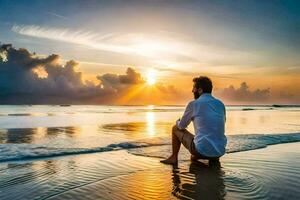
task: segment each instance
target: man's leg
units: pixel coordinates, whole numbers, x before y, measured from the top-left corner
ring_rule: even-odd
[[[164,160],[159,161],[165,164],[177,164],[178,160],[178,154],[180,149],[181,143],[181,142],[177,135],[182,135],[182,138],[184,133],[180,134],[176,134],[176,131],[182,131],[178,129],[176,125],[174,125],[172,129],[172,155],[168,158]]]

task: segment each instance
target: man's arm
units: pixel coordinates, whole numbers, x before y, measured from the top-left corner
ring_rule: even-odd
[[[185,129],[189,125],[192,120],[193,116],[193,102],[190,102],[187,106],[183,115],[181,119],[182,120],[177,120],[176,122],[176,126],[181,130]]]

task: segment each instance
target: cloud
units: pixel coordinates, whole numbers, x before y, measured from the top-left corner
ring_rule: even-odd
[[[128,90],[131,86],[145,83],[140,74],[131,68],[127,69],[126,74],[119,75],[113,74],[108,74],[98,75],[97,77],[100,81],[99,85],[89,81],[84,82],[82,78],[82,72],[76,71],[76,69],[79,63],[72,60],[67,62],[63,65],[59,64],[60,56],[54,54],[43,58],[39,57],[25,49],[16,49],[9,45],[1,45],[0,48],[0,98],[0,103],[17,104],[27,103],[31,104],[42,103],[40,104],[48,103],[52,104],[61,103],[112,103]],[[39,76],[39,71],[43,71],[45,75],[44,77]]]
[[[107,52],[111,55],[118,54],[127,56],[127,58],[131,57],[135,60],[142,60],[150,65],[162,68],[175,69],[181,71],[202,70],[206,67],[209,71],[213,67],[218,67],[221,65],[245,65],[245,59],[259,61],[262,57],[251,52],[239,51],[218,46],[195,40],[195,38],[184,35],[167,32],[143,33],[130,32],[126,33],[115,32],[105,34],[98,32],[83,30],[75,30],[67,28],[48,27],[35,25],[13,25],[11,29],[14,32],[23,35],[37,38],[41,38],[85,46],[94,51],[97,50]]]
[[[144,81],[141,76],[141,74],[140,74],[133,69],[131,68],[127,68],[126,75],[107,74],[101,76],[97,76],[97,78],[101,81],[103,86],[108,87],[110,87],[108,86],[116,88],[119,86],[117,85],[128,84],[135,84],[144,83]]]
[[[74,30],[58,28],[48,27],[43,27],[35,25],[14,25],[11,30],[19,34],[33,37],[42,38],[66,42],[68,43],[84,45],[95,49],[117,53],[136,55],[152,58],[163,52],[174,53],[178,54],[175,50],[175,43],[169,43],[165,44],[165,41],[156,41],[159,39],[152,36],[146,36],[142,34],[133,34],[135,33],[127,34],[113,33],[101,35],[97,33],[91,31],[79,30]]]
[[[265,89],[256,89],[252,91],[250,90],[248,85],[246,82],[242,82],[239,88],[235,88],[234,86],[230,85],[229,87],[222,89],[216,90],[215,94],[223,99],[227,100],[225,101],[236,103],[236,102],[245,103],[251,103],[265,102],[269,100],[270,100],[270,90],[269,88]]]
[[[45,12],[46,14],[56,17],[60,19],[67,20],[68,20],[70,19],[62,15],[52,12]]]
[[[22,35],[25,35],[34,37],[43,38],[60,41],[78,44],[94,46],[94,43],[98,40],[104,39],[107,37],[103,36],[101,38],[99,34],[88,31],[77,30],[77,31],[67,29],[43,27],[38,26],[34,25],[14,25],[11,30]],[[98,45],[104,49],[109,48],[109,46],[102,46]]]
[[[178,96],[178,91],[172,86],[159,83],[152,87],[147,87],[145,81],[139,72],[129,67],[124,74],[118,74],[108,73],[96,76],[100,83],[95,83],[91,81],[84,81],[82,72],[77,70],[79,63],[73,60],[68,61],[64,64],[60,64],[60,56],[55,54],[43,57],[39,57],[23,48],[16,49],[10,45],[0,45],[0,104],[132,104],[157,103],[155,104],[174,102],[174,97]],[[155,95],[161,96],[156,99]]]
[[[161,83],[157,83],[151,87],[148,86],[140,73],[132,68],[128,68],[124,74],[107,73],[94,76],[99,80],[99,83],[83,80],[83,73],[78,70],[79,63],[73,60],[68,61],[64,64],[60,64],[60,56],[55,54],[47,56],[40,57],[24,48],[16,49],[10,45],[0,45],[0,104],[174,104],[185,103],[192,97],[189,90],[184,89],[180,90],[174,86]],[[244,82],[237,88],[231,86],[215,90],[214,94],[219,97],[227,103],[241,104],[254,103],[299,103],[299,95],[289,93],[271,94],[270,88],[250,90],[248,83]]]

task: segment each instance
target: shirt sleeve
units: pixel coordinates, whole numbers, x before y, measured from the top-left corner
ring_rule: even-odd
[[[177,120],[176,124],[178,128],[182,130],[183,129],[187,128],[188,124],[189,125],[193,118],[193,104],[191,101],[187,106],[183,115],[181,119],[179,120]]]
[[[224,105],[224,120],[226,123],[226,107]]]

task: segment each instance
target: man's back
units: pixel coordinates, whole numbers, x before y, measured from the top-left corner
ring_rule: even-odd
[[[176,124],[172,129],[172,155],[160,162],[167,164],[176,164],[178,161],[178,155],[181,144],[187,148],[192,155],[191,159],[203,158],[206,159],[215,160],[225,154],[225,150],[227,142],[225,134],[225,123],[226,113],[224,104],[219,100],[215,98],[211,95],[213,87],[212,82],[207,76],[201,76],[193,79],[194,82],[192,92],[194,96],[195,100],[190,102],[187,106],[181,119],[176,120]],[[195,136],[186,129],[193,120]]]
[[[219,100],[215,98],[210,94],[204,93],[196,100],[192,102],[193,106],[193,122],[195,131],[195,135],[194,142],[197,150],[200,154],[211,157],[217,157],[221,156],[225,154],[225,149],[227,141],[224,131],[225,127],[226,113],[224,104]]]

